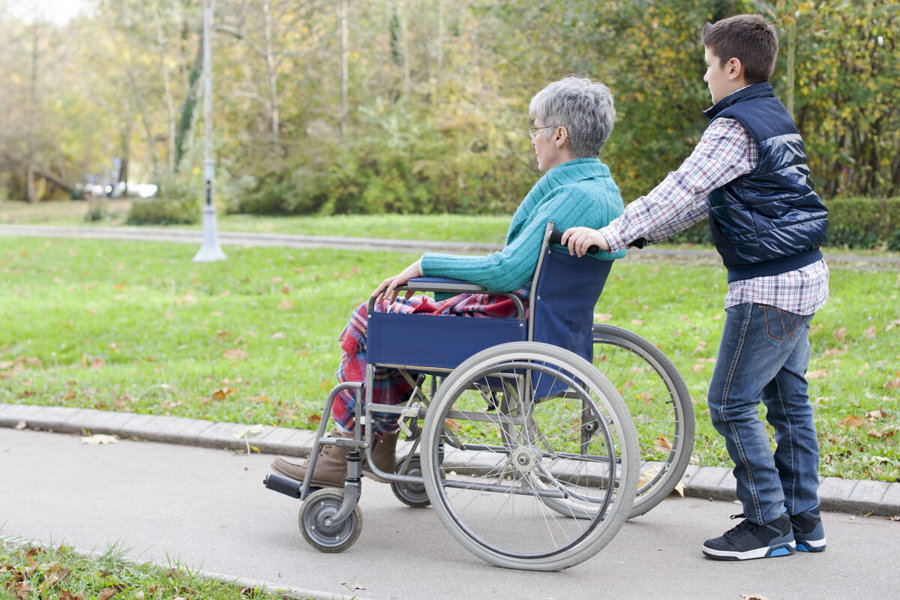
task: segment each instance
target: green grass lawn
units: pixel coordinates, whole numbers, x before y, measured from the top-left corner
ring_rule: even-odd
[[[92,556],[81,554],[66,546],[43,547],[0,540],[0,597],[14,599],[58,598],[62,600],[71,600],[120,598],[132,600],[159,600],[179,598],[214,598],[218,600],[290,600],[293,596],[242,587],[237,584],[201,576],[197,573],[176,563],[166,568],[151,564],[135,564],[125,559],[122,549],[114,547],[102,555]]]
[[[340,356],[336,341],[350,313],[385,276],[399,271],[416,257],[397,253],[229,247],[227,261],[201,264],[190,262],[197,248],[185,244],[0,237],[0,402],[71,406],[306,428],[315,426]],[[824,475],[892,481],[898,479],[897,420],[900,375],[900,272],[858,272],[837,268],[832,270],[831,299],[813,321],[809,392],[816,408]],[[687,381],[697,412],[697,441],[693,462],[705,465],[729,465],[723,444],[709,423],[705,397],[721,332],[726,277],[721,266],[689,266],[624,260],[616,264],[597,309],[600,319],[632,330],[655,342],[674,362]],[[425,230],[431,226],[407,217],[410,230]]]

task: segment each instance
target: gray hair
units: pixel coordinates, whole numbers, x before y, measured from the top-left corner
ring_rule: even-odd
[[[601,83],[577,76],[568,76],[563,79],[550,84],[533,97],[529,105],[529,117],[534,120],[538,119],[548,126],[566,126],[572,152],[576,158],[593,158],[598,157],[613,128],[616,115],[613,98],[609,89]],[[552,135],[554,130],[548,129],[546,135]]]

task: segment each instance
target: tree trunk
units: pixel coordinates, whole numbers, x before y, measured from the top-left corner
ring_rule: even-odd
[[[444,0],[438,0],[438,16],[437,35],[436,66],[436,83],[439,91],[442,83],[443,59],[444,20]]]
[[[35,155],[34,125],[37,114],[37,78],[39,54],[38,31],[38,21],[32,25],[32,40],[31,67],[28,104],[28,115],[26,149],[26,201],[32,203],[37,201],[34,182],[34,168]]]
[[[157,42],[159,46],[159,57],[160,69],[163,80],[164,91],[168,120],[167,151],[167,168],[169,176],[175,172],[175,158],[176,114],[169,75],[169,71],[166,65],[167,41],[164,35],[161,25],[158,12],[158,5],[155,1],[152,7],[157,36]],[[131,123],[128,123],[128,130],[130,134]]]
[[[175,138],[175,153],[174,172],[178,172],[185,152],[186,140],[192,127],[195,107],[197,102],[200,88],[199,81],[202,69],[203,51],[202,35],[199,41],[194,63],[190,70],[188,80],[188,89],[182,107]]]
[[[348,43],[347,0],[340,0],[339,9],[340,33],[340,68],[341,72],[340,91],[341,95],[340,104],[340,117],[339,121],[340,133],[340,138],[343,143],[346,133],[349,108],[348,104],[349,82],[348,57],[349,51]]]
[[[278,87],[277,59],[273,49],[272,20],[270,2],[266,0],[263,5],[265,45],[265,59],[267,71],[271,136],[273,147],[277,147],[279,142],[280,115]]]
[[[130,157],[130,140],[131,136],[132,122],[129,115],[125,127],[122,131],[121,146],[121,163],[119,175],[119,182],[124,182],[123,196],[128,196],[128,187],[129,175],[128,173]]]
[[[797,33],[797,13],[795,11],[791,18],[788,40],[787,73],[786,108],[793,119],[794,113],[794,96],[795,74],[795,61]]]
[[[408,54],[408,36],[405,6],[405,0],[396,0],[395,8],[399,27],[399,49],[402,72],[402,95],[401,99],[404,103],[408,102],[411,91],[410,68]]]

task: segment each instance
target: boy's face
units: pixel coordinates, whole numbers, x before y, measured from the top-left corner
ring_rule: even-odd
[[[736,59],[731,59],[722,64],[720,58],[714,54],[710,47],[706,46],[704,58],[707,66],[704,80],[708,85],[714,105],[730,94],[744,86],[740,62]]]

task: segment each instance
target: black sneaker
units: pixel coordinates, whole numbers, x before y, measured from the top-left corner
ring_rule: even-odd
[[[775,520],[764,525],[757,525],[745,519],[741,523],[718,538],[707,540],[702,547],[702,551],[707,557],[718,560],[743,560],[772,557],[785,556],[795,553],[795,541],[789,516],[785,513]],[[731,517],[733,519],[744,517],[742,514]]]
[[[826,540],[818,506],[808,511],[790,517],[797,550],[804,552],[820,552],[825,550],[826,546]]]

